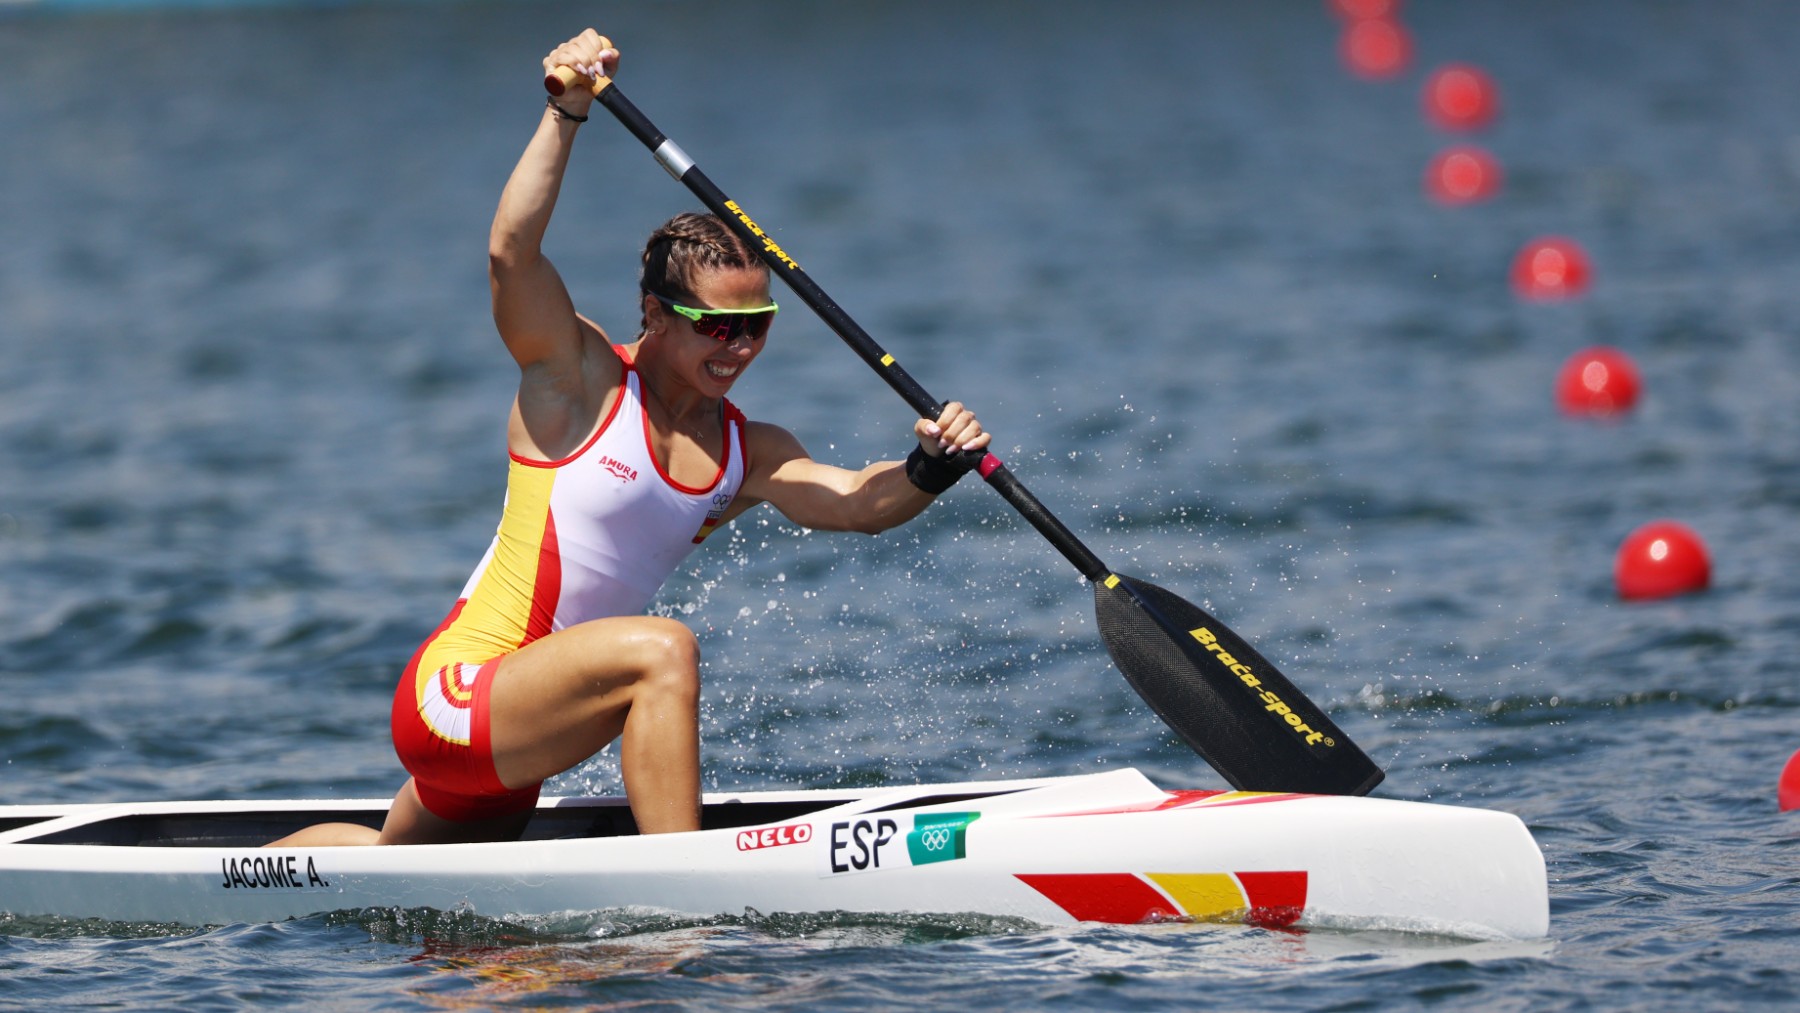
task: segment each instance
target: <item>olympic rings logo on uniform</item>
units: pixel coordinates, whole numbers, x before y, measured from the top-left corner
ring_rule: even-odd
[[[923,831],[920,836],[920,842],[928,850],[935,851],[944,849],[951,841],[953,832],[951,828],[945,827],[935,827]]]

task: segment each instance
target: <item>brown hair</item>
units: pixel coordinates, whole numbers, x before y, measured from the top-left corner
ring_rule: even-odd
[[[715,215],[696,212],[685,212],[670,219],[652,233],[643,249],[640,294],[654,294],[678,301],[689,302],[697,300],[693,288],[696,277],[704,271],[761,268],[766,272],[766,265]],[[641,321],[640,328],[647,327],[647,321]]]

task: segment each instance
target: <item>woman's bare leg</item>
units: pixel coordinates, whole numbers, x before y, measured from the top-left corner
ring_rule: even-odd
[[[397,794],[380,831],[359,824],[343,823],[317,824],[294,833],[263,847],[316,847],[497,841],[517,839],[529,821],[530,812],[484,820],[460,822],[446,820],[429,812],[419,799],[410,777]]]
[[[489,698],[491,739],[497,775],[507,787],[525,787],[573,768],[618,738],[626,793],[641,833],[658,833],[699,829],[698,647],[692,632],[672,619],[640,616],[599,619],[547,635],[501,660]]]
[[[675,621],[654,617],[618,617],[591,621],[545,636],[501,660],[489,698],[490,736],[497,776],[508,788],[521,788],[565,772],[619,738],[626,793],[640,832],[648,834],[699,829],[698,646],[691,631]],[[531,813],[466,822],[445,820],[424,808],[410,779],[398,792],[381,831],[348,823],[318,824],[276,841],[269,847],[302,847],[512,840],[519,837]]]
[[[343,823],[327,823],[310,826],[264,846],[269,847],[324,847],[370,845],[378,843],[379,831],[361,824]]]
[[[425,808],[417,793],[413,779],[408,779],[396,796],[377,840],[368,842],[386,845],[488,842],[516,840],[523,831],[532,814],[530,810],[512,815],[469,821],[451,821],[435,815]]]

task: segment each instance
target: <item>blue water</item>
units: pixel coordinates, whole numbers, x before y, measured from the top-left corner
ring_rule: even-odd
[[[1792,1005],[1800,911],[1800,821],[1775,811],[1775,777],[1800,743],[1800,68],[1800,24],[1781,3],[1416,1],[1404,7],[1416,61],[1397,81],[1363,82],[1337,61],[1337,22],[1315,1],[1231,3],[420,4],[98,10],[0,3],[0,803],[390,795],[402,776],[386,739],[387,700],[402,664],[447,606],[492,534],[504,482],[503,418],[515,377],[488,318],[483,243],[499,188],[538,116],[541,53],[597,17],[627,52],[621,86],[935,394],[976,404],[1017,474],[1110,564],[1200,602],[1254,642],[1390,772],[1380,795],[1505,809],[1526,819],[1549,861],[1552,936],[1542,943],[1173,925],[1055,929],[970,917],[661,919],[610,912],[526,923],[431,912],[367,911],[209,930],[0,917],[0,1006],[297,1007],[1129,1008],[1668,1010]],[[1110,669],[1080,578],[997,498],[970,482],[908,528],[876,539],[806,532],[760,511],[694,556],[657,604],[702,636],[707,786],[740,789],[1047,775],[1135,765],[1169,788],[1221,785]],[[653,225],[694,202],[623,131],[599,118],[585,128],[548,246],[582,307],[617,333],[631,332],[637,247]],[[817,321],[789,312],[734,397],[751,415],[784,423],[820,458],[854,466],[905,451],[905,406]],[[1479,139],[1506,167],[1505,193],[1481,206],[1445,210],[1421,196],[1422,166],[1447,142],[1418,111],[1424,72],[1451,59],[1482,63],[1503,88],[1504,117]],[[1715,582],[1705,594],[1628,606],[1612,593],[1612,556],[1630,529],[1662,516],[1689,523],[1713,550]],[[1593,342],[1624,348],[1645,374],[1644,403],[1612,425],[1560,417],[1549,390],[1562,359]],[[1521,304],[1505,283],[1512,252],[1545,232],[1579,238],[1596,263],[1593,291],[1569,304]],[[610,752],[549,785],[562,793],[619,790]]]

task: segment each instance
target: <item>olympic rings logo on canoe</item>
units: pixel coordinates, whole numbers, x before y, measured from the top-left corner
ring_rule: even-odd
[[[920,842],[927,850],[936,851],[944,849],[952,840],[954,832],[951,827],[933,827],[920,832]]]

